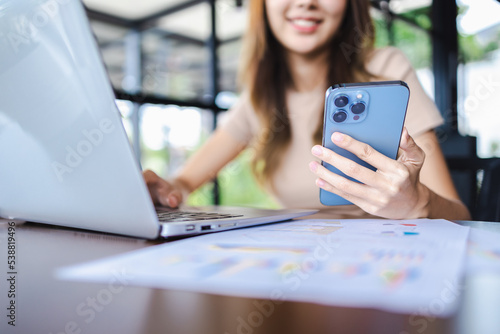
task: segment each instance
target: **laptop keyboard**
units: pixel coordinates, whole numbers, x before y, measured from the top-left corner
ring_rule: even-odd
[[[164,211],[160,212],[157,212],[158,218],[160,222],[175,222],[196,221],[203,220],[222,219],[240,217],[244,215],[230,214],[226,214],[211,212],[200,212],[178,211]]]

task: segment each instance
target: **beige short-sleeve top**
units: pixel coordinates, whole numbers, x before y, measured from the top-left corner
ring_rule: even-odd
[[[313,135],[321,119],[324,91],[317,94],[311,94],[310,101],[303,101],[300,105],[307,107],[294,108],[294,102],[287,99],[292,136],[291,144],[283,158],[283,160],[272,181],[275,187],[267,187],[278,203],[287,208],[300,208],[319,209],[322,217],[339,218],[362,218],[371,216],[354,205],[332,207],[322,205],[319,200],[319,189],[315,184],[316,175],[309,171],[308,165],[310,161],[317,160],[310,152],[313,145]],[[386,80],[404,80],[410,88],[410,97],[405,124],[410,134],[415,137],[442,124],[443,120],[434,103],[424,91],[410,62],[400,50],[392,47],[375,50],[366,68],[372,73]],[[239,100],[229,111],[217,129],[227,132],[235,139],[246,145],[252,145],[252,141],[258,140],[258,136],[260,132],[260,123],[249,101],[248,96],[244,91]]]

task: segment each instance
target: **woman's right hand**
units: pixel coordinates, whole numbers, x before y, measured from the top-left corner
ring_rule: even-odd
[[[143,176],[146,183],[152,199],[155,205],[158,205],[175,208],[181,204],[183,200],[183,190],[180,184],[175,182],[169,182],[165,180],[160,177],[154,172],[150,170],[143,171]]]

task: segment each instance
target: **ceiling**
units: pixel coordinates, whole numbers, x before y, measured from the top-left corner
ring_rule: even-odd
[[[134,20],[141,19],[161,11],[178,6],[178,5],[190,2],[190,0],[83,0],[86,6],[91,9],[127,19]]]
[[[88,9],[132,21],[138,21],[153,16],[158,13],[176,9],[186,5],[184,9],[176,11],[168,15],[163,16],[155,20],[154,27],[173,33],[181,34],[188,37],[200,40],[206,40],[209,36],[211,29],[210,15],[211,11],[210,6],[208,2],[191,0],[82,0]],[[243,5],[242,7],[237,6],[235,0],[216,0],[216,10],[217,34],[219,39],[224,40],[236,37],[241,36],[244,30],[246,22],[246,11],[244,5],[246,1],[242,1]],[[190,4],[194,4],[191,6],[186,6]]]

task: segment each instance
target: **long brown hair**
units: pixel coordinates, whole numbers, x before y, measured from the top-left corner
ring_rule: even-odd
[[[255,152],[252,163],[252,168],[258,180],[262,183],[270,180],[273,174],[278,168],[284,154],[291,141],[292,134],[286,104],[286,90],[293,81],[288,66],[284,60],[284,49],[271,32],[265,8],[265,0],[250,0],[248,5],[249,17],[246,33],[244,37],[239,73],[239,80],[242,87],[248,91],[250,102],[261,122],[261,131],[254,143]],[[369,55],[373,48],[374,40],[374,27],[369,12],[369,0],[347,0],[347,5],[343,20],[329,47],[329,59],[328,80],[329,84],[368,81],[372,76],[365,67]],[[313,135],[314,143],[320,143],[322,134],[322,120]]]

